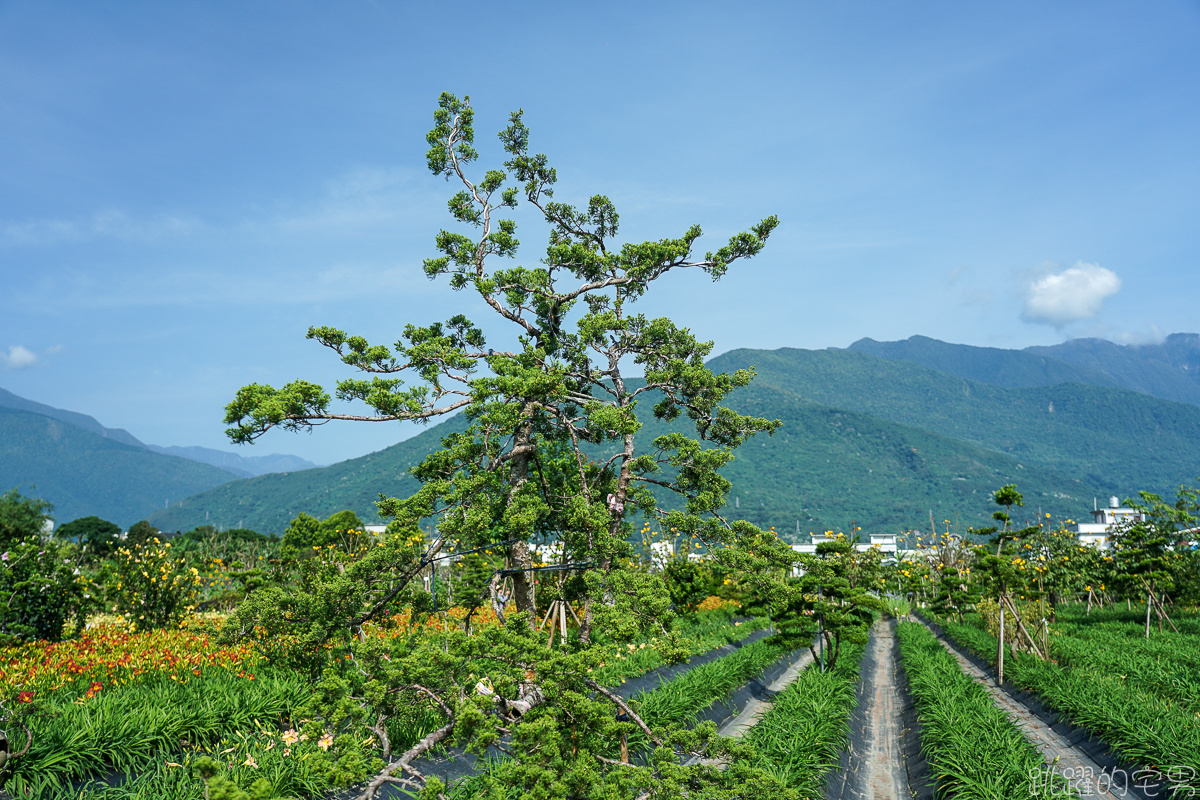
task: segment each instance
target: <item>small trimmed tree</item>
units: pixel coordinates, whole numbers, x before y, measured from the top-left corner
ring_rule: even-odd
[[[801,556],[801,564],[804,574],[791,582],[790,591],[774,602],[773,615],[778,632],[776,639],[794,647],[805,646],[813,647],[814,637],[821,635],[826,669],[832,669],[836,664],[843,642],[862,644],[866,642],[870,628],[877,614],[886,613],[886,603],[872,591],[879,568],[879,554],[859,554],[850,539],[839,538],[817,544],[815,555]],[[817,658],[815,648],[812,657]]]
[[[1159,495],[1144,491],[1139,492],[1139,498],[1127,500],[1128,506],[1139,512],[1138,518],[1122,521],[1111,534],[1116,572],[1127,595],[1146,597],[1147,607],[1146,637],[1149,636],[1150,612],[1157,611],[1160,629],[1165,618],[1162,597],[1175,591],[1178,567],[1192,562],[1181,555],[1181,546],[1187,546],[1187,537],[1180,532],[1195,528],[1200,517],[1200,491],[1181,484],[1174,503],[1168,503]]]

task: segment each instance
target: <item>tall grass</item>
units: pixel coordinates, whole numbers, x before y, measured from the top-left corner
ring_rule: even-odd
[[[262,672],[251,682],[220,671],[214,671],[180,684],[165,676],[150,676],[138,683],[107,693],[101,692],[81,703],[70,694],[60,692],[48,699],[35,723],[35,735],[29,755],[16,761],[6,787],[14,796],[58,798],[70,796],[70,783],[115,772],[137,773],[145,771],[158,762],[172,761],[186,749],[206,747],[238,733],[253,732],[264,726],[273,731],[299,698],[302,688],[300,681],[280,673]]]
[[[1034,692],[1047,707],[1062,713],[1075,724],[1092,732],[1111,746],[1119,756],[1134,765],[1155,765],[1170,779],[1178,783],[1183,797],[1200,787],[1200,713],[1171,696],[1163,686],[1145,686],[1136,679],[1136,674],[1110,671],[1112,659],[1098,661],[1094,666],[1065,660],[1062,664],[1040,660],[1026,653],[1017,653],[1005,660],[1005,676],[1016,685]],[[997,639],[971,624],[959,624],[942,622],[945,631],[960,645],[989,661],[995,660]],[[1052,637],[1052,653],[1062,646]]]

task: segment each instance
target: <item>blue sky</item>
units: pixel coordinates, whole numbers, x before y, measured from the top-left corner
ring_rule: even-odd
[[[1196,329],[1200,284],[1200,5],[1195,2],[915,3],[605,3],[29,2],[4,0],[0,16],[0,386],[30,399],[92,415],[153,444],[224,447],[222,409],[242,384],[306,378],[328,384],[347,373],[303,334],[310,324],[333,325],[387,344],[407,322],[427,323],[464,310],[504,341],[478,302],[420,274],[453,189],[424,170],[425,139],[439,92],[472,95],[484,167],[497,160],[494,134],[520,106],[537,149],[559,169],[558,199],[576,203],[606,193],[620,210],[624,241],[676,235],[695,222],[707,232],[702,251],[770,213],[782,219],[764,254],[737,267],[718,284],[674,273],[643,305],[715,341],[715,348],[843,347],[862,337],[893,341],[917,334],[970,344],[1017,348],[1089,335],[1132,343]],[[344,424],[301,435],[272,433],[244,453],[291,452],[325,464],[385,447],[412,433],[410,427]],[[520,227],[526,261],[536,259],[545,231],[530,218]]]

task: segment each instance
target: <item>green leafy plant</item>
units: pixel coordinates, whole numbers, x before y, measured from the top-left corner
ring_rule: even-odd
[[[1049,776],[1041,755],[991,699],[986,689],[962,671],[953,657],[922,624],[902,621],[897,627],[901,655],[921,724],[922,749],[928,761],[932,778],[936,781],[939,795],[982,800],[1003,797],[1043,796],[1061,798],[1075,797],[1060,776]]]
[[[63,546],[52,540],[35,539],[10,544],[0,556],[0,644],[10,644],[16,641],[42,639],[57,641],[64,637],[66,623],[74,616],[81,626],[83,622],[78,613],[85,603],[85,595],[78,568]]]
[[[187,568],[184,560],[173,555],[170,543],[152,537],[147,543],[118,548],[115,559],[117,568],[109,593],[114,601],[114,610],[126,616],[133,625],[140,629],[160,628],[179,621],[188,609],[188,604],[199,582],[198,571],[194,568]]]

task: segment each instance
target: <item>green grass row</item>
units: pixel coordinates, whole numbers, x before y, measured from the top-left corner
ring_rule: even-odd
[[[1200,619],[1194,614],[1180,612],[1175,614],[1179,634],[1167,629],[1160,634],[1154,626],[1149,640],[1144,635],[1144,611],[1129,611],[1121,607],[1099,610],[1086,616],[1079,607],[1068,607],[1059,612],[1060,621],[1052,626],[1051,650],[1053,659],[1065,667],[1087,669],[1125,675],[1127,684],[1170,698],[1196,712],[1200,712]]]
[[[1174,698],[1161,686],[1147,686],[1136,679],[1136,674],[1113,671],[1113,654],[1098,655],[1094,662],[1064,660],[1062,664],[1038,659],[1028,654],[1018,653],[1005,659],[1005,679],[1037,695],[1046,706],[1065,715],[1071,722],[1093,733],[1108,744],[1121,758],[1134,765],[1155,765],[1178,784],[1185,786],[1184,797],[1193,788],[1200,789],[1200,713]],[[941,621],[946,633],[961,646],[994,664],[997,648],[997,639],[975,625]],[[1052,637],[1051,654],[1063,649],[1068,637]],[[1125,647],[1129,645],[1106,644],[1101,647]]]
[[[786,652],[783,647],[761,640],[714,661],[694,669],[652,691],[641,694],[634,698],[632,705],[646,723],[652,727],[689,726],[695,723],[702,712],[712,704],[726,700],[741,686],[758,675]],[[629,737],[631,751],[648,745],[643,734],[639,731]]]
[[[822,673],[814,664],[805,669],[792,684],[775,698],[770,710],[747,734],[744,741],[755,748],[754,765],[768,771],[803,797],[822,797],[824,777],[838,762],[839,752],[847,745],[850,715],[856,706],[856,692],[860,663],[865,649],[864,645],[844,644],[835,669]]]
[[[35,734],[28,756],[15,761],[5,788],[15,797],[58,798],[81,796],[81,791],[72,791],[72,782],[101,777],[113,771],[140,775],[157,771],[172,786],[187,770],[166,766],[168,762],[178,763],[185,748],[194,752],[219,752],[236,740],[243,749],[270,734],[278,741],[278,721],[287,714],[304,687],[294,678],[270,670],[260,671],[253,683],[220,671],[186,683],[178,683],[165,676],[153,676],[117,691],[102,692],[82,705],[63,693],[51,697],[30,724]],[[312,784],[294,759],[283,772],[280,786],[292,791],[308,790]],[[107,788],[102,791],[82,789],[82,797],[140,796]],[[173,789],[168,794],[164,783],[160,797],[187,797]]]
[[[955,659],[926,627],[917,623],[901,621],[896,628],[900,651],[921,726],[922,746],[939,798],[957,798],[963,800],[1025,800],[1033,796],[1064,798],[1074,796],[1059,777],[1048,786],[1040,779],[1035,784],[1033,776],[1043,775],[1047,767],[1042,757],[1010,720],[994,703],[986,689],[963,672]]]

